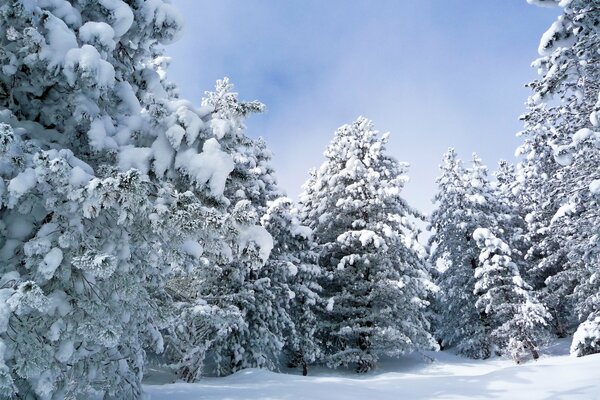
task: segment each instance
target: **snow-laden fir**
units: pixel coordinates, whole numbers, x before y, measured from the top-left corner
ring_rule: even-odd
[[[259,386],[300,385],[291,375],[274,375],[264,370],[327,374],[335,367],[372,374],[359,385],[334,378],[327,390],[345,398],[377,393],[378,366],[405,371],[391,380],[404,386],[420,383],[413,392],[388,385],[381,396],[479,396],[460,389],[463,378],[516,398],[526,390],[518,384],[503,393],[497,379],[553,379],[537,396],[598,396],[596,374],[600,349],[599,195],[600,104],[599,100],[600,0],[527,0],[535,5],[560,7],[563,13],[543,36],[535,65],[541,76],[532,83],[516,166],[502,160],[492,177],[477,155],[466,168],[452,149],[443,158],[433,214],[426,218],[401,197],[409,167],[386,153],[387,134],[382,135],[363,116],[335,131],[321,168],[311,171],[298,205],[279,189],[266,141],[247,136],[245,120],[266,107],[258,101],[242,101],[226,77],[197,104],[181,98],[167,76],[169,61],[162,49],[181,34],[182,17],[167,0],[7,0],[0,3],[0,399],[139,399],[149,390],[157,399],[175,393],[193,398],[210,393],[212,384],[232,387],[213,396],[247,398],[236,391],[247,375]],[[237,374],[230,378],[210,378],[211,385],[141,386],[159,372],[175,380],[195,382],[210,376]],[[469,364],[492,372],[477,379],[454,373],[428,380],[435,368],[457,371]],[[547,356],[548,344],[570,335],[569,351],[582,359]],[[413,376],[400,365],[418,357],[437,360]],[[271,391],[268,397],[323,397],[323,392]],[[556,371],[586,371],[574,384]],[[424,245],[419,227],[427,218],[430,238]],[[302,378],[313,388],[330,378]],[[520,366],[509,367],[497,357],[510,358]],[[487,361],[466,361],[453,354]]]

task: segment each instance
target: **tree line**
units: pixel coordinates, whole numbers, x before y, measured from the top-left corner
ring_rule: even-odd
[[[169,2],[108,0],[42,1],[7,0],[0,7],[0,397],[23,399],[97,398],[141,398],[143,373],[150,363],[167,366],[188,382],[207,374],[227,375],[245,368],[300,367],[306,375],[310,365],[351,366],[361,373],[372,370],[382,356],[398,357],[409,352],[449,348],[472,359],[506,355],[518,362],[539,357],[539,347],[552,338],[573,334],[571,352],[579,356],[600,352],[599,195],[600,102],[598,85],[600,2],[596,0],[529,0],[535,4],[562,6],[562,14],[543,37],[536,62],[541,77],[532,83],[517,164],[502,161],[492,175],[476,155],[466,167],[452,148],[443,156],[433,214],[425,216],[401,197],[409,166],[386,153],[387,138],[364,116],[336,130],[321,167],[311,171],[298,203],[286,197],[278,185],[266,142],[246,135],[245,119],[265,109],[259,101],[242,102],[227,79],[220,80],[198,106],[182,98],[166,75],[169,61],[162,48],[177,38],[182,26],[181,17]],[[419,228],[425,221],[430,235],[425,243]]]

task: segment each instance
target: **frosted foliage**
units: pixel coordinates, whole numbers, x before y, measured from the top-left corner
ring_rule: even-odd
[[[479,266],[479,249],[473,237],[474,231],[483,226],[490,226],[490,208],[493,203],[493,195],[487,176],[487,171],[479,158],[474,157],[472,167],[467,171],[453,149],[449,149],[440,168],[441,174],[437,180],[438,190],[434,199],[435,209],[429,219],[432,235],[429,242],[431,246],[430,261],[435,266],[442,266],[435,280],[440,289],[434,299],[434,308],[436,316],[434,323],[434,332],[444,347],[455,347],[458,352],[471,358],[488,358],[491,354],[491,346],[486,318],[478,312],[475,306],[478,296],[474,293],[476,281],[474,273]]]
[[[325,153],[326,161],[306,184],[302,200],[303,222],[312,229],[319,249],[323,275],[320,281],[328,307],[322,307],[317,333],[324,344],[324,361],[331,366],[354,364],[359,371],[367,371],[375,366],[379,357],[384,355],[397,356],[417,349],[432,348],[436,346],[428,332],[429,324],[425,314],[429,296],[433,288],[424,259],[425,252],[417,240],[418,232],[410,217],[420,217],[399,195],[406,180],[407,164],[399,163],[384,153],[388,134],[380,136],[369,120],[361,117],[351,124],[340,127]]]
[[[267,209],[267,203],[279,195],[273,170],[270,164],[271,154],[263,140],[246,137],[244,120],[249,113],[262,111],[263,107],[259,102],[240,102],[227,79],[218,81],[214,92],[207,92],[200,109],[191,111],[182,104],[175,109],[175,120],[178,126],[152,144],[162,155],[153,162],[167,176],[172,175],[171,165],[184,176],[202,199],[214,206],[219,218],[210,222],[211,235],[199,237],[202,249],[184,242],[185,266],[177,270],[169,285],[179,300],[176,309],[181,318],[169,333],[167,350],[172,363],[182,378],[192,381],[207,373],[226,375],[244,368],[256,367],[278,369],[280,355],[294,326],[289,313],[290,302],[295,295],[288,285],[289,265],[271,262],[276,246],[276,240],[267,229],[258,223]]]
[[[543,327],[547,324],[546,320],[551,318],[545,307],[535,299],[530,286],[525,283],[521,277],[518,266],[512,259],[513,253],[507,243],[497,237],[488,228],[477,228],[473,236],[481,250],[479,258],[480,265],[475,271],[476,282],[474,292],[479,296],[475,305],[479,312],[486,316],[487,324],[492,342],[504,353],[511,356],[518,364],[527,352],[536,360],[539,356],[537,347],[543,332]]]
[[[302,366],[307,373],[308,364],[313,363],[321,358],[321,344],[315,335],[318,321],[318,308],[322,306],[320,295],[322,289],[317,281],[321,278],[322,271],[317,262],[317,257],[311,229],[301,224],[298,212],[290,198],[282,197],[269,203],[266,214],[261,218],[261,222],[274,239],[274,245],[267,267],[275,274],[279,275],[286,284],[282,289],[287,290],[288,310],[292,323],[286,335],[286,344],[284,349],[290,366]],[[286,296],[284,291],[282,297]]]
[[[205,253],[215,259],[223,248],[218,237],[208,233],[210,216],[214,221],[225,217],[205,205],[203,199],[211,196],[210,189],[203,187],[186,195],[188,177],[173,166],[177,153],[192,149],[201,154],[204,143],[215,136],[203,125],[212,118],[210,113],[177,98],[175,88],[165,78],[160,45],[176,39],[182,20],[170,5],[161,0],[142,2],[132,5],[120,0],[76,1],[10,1],[0,4],[0,236],[0,274],[2,305],[0,312],[0,379],[3,397],[68,398],[141,398],[141,380],[148,353],[160,353],[164,347],[162,333],[173,319],[165,280],[186,261],[180,246],[187,240],[203,241]],[[175,125],[185,130],[186,140],[171,143],[165,135]],[[203,263],[196,256],[195,265]]]
[[[556,334],[564,336],[573,331],[579,332],[573,343],[573,351],[580,355],[597,352],[598,348],[593,339],[583,339],[598,321],[595,317],[600,306],[598,299],[598,227],[600,223],[597,190],[597,167],[600,155],[598,125],[599,52],[600,38],[597,26],[600,19],[600,2],[593,0],[565,0],[561,1],[535,1],[539,5],[555,3],[563,12],[543,36],[540,46],[540,58],[533,63],[541,76],[529,85],[533,92],[528,102],[529,111],[524,117],[523,143],[517,152],[523,158],[517,170],[528,224],[527,242],[531,243],[527,256],[530,265],[526,274],[553,316],[551,323]]]
[[[225,152],[221,151],[219,143],[213,137],[204,143],[202,153],[197,154],[191,149],[181,153],[177,156],[175,165],[186,172],[196,184],[201,185],[208,184],[211,194],[216,197],[222,196],[226,181],[229,175],[234,170],[234,164],[231,156]]]
[[[144,364],[144,348],[160,347],[160,336],[155,334],[160,327],[156,301],[150,297],[149,290],[159,290],[160,277],[165,271],[159,264],[147,265],[148,256],[159,259],[158,249],[167,249],[159,235],[148,233],[148,215],[154,207],[148,199],[148,186],[136,171],[122,173],[114,172],[104,177],[73,181],[73,171],[94,172],[69,150],[42,150],[27,138],[30,132],[21,128],[15,130],[5,123],[0,130],[8,145],[4,147],[0,177],[5,180],[20,176],[27,170],[33,171],[33,185],[16,185],[3,194],[0,220],[14,226],[0,240],[2,295],[7,308],[2,308],[0,325],[11,329],[0,329],[0,339],[7,350],[1,366],[11,390],[22,392],[32,391],[39,398],[63,397],[71,394],[88,398],[137,397],[141,395],[141,375]],[[152,287],[147,284],[149,275],[158,280]],[[16,157],[20,158],[20,163],[7,163]],[[93,379],[86,371],[94,369]],[[150,238],[148,243],[141,237]]]

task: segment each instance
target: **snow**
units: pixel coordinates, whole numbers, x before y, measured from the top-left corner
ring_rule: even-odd
[[[182,245],[182,250],[187,254],[193,257],[198,258],[202,257],[204,250],[202,246],[197,241],[191,240],[186,240]]]
[[[79,11],[71,5],[69,1],[65,0],[37,0],[37,5],[43,8],[47,8],[51,10],[53,15],[63,20],[67,24],[71,26],[77,26],[81,25],[81,15]]]
[[[578,145],[593,136],[596,136],[596,133],[591,130],[587,128],[583,128],[575,133],[573,136],[572,140],[574,145]]]
[[[54,273],[63,260],[63,254],[60,249],[55,247],[48,252],[39,266],[38,271],[47,279],[51,279]]]
[[[51,14],[49,14],[44,25],[47,31],[46,41],[48,45],[43,47],[40,53],[41,58],[48,61],[48,67],[55,67],[60,64],[62,64],[68,51],[78,48],[77,40],[73,32],[61,19],[57,18]]]
[[[246,248],[251,241],[259,247],[259,256],[263,262],[267,262],[274,245],[273,238],[265,228],[259,225],[255,225],[253,226],[245,227],[241,228],[238,238],[238,245],[242,248]]]
[[[179,149],[179,147],[184,136],[185,136],[186,132],[181,126],[177,125],[173,125],[173,126],[169,128],[166,132],[166,136],[170,143],[174,149]]]
[[[600,192],[600,179],[596,179],[592,181],[589,186],[589,190],[594,194],[599,194]]]
[[[574,213],[576,210],[576,205],[571,203],[569,203],[561,206],[557,211],[551,220],[551,224],[567,215]]]
[[[152,149],[154,158],[154,171],[158,177],[162,177],[168,169],[172,162],[174,155],[174,150],[171,146],[167,138],[164,133],[160,132],[152,145]]]
[[[199,116],[187,107],[182,106],[177,109],[176,113],[178,120],[185,126],[186,140],[187,144],[190,146],[194,143],[198,136],[200,132],[204,127],[204,123]]]
[[[77,187],[85,186],[93,177],[93,176],[87,173],[79,166],[75,166],[71,171],[71,175],[69,181],[72,186]]]
[[[65,57],[65,66],[63,71],[68,83],[73,87],[78,80],[78,75],[88,79],[93,79],[95,83],[101,87],[111,87],[115,81],[115,71],[113,66],[108,61],[103,60],[97,49],[90,45],[86,44],[79,48],[75,48],[68,51]]]
[[[585,321],[579,325],[578,329],[574,334],[573,339],[570,350],[572,354],[579,354],[579,346],[589,340],[593,339],[600,338],[600,315],[590,320]]]
[[[527,3],[538,6],[543,7],[547,7],[549,8],[558,6],[559,0],[527,0]]]
[[[113,28],[109,25],[103,22],[98,22],[88,21],[79,30],[78,36],[82,42],[93,45],[97,44],[108,51],[114,51],[116,44],[113,39],[115,35]]]
[[[313,235],[312,229],[306,226],[302,225],[295,225],[292,229],[292,234],[308,240],[312,238],[312,233]]]
[[[112,26],[114,33],[117,37],[123,36],[130,28],[133,22],[134,18],[133,13],[131,9],[127,4],[120,0],[99,0],[100,4],[112,12],[113,17]]]
[[[132,168],[138,169],[141,173],[147,174],[149,169],[149,161],[151,157],[152,153],[152,149],[148,148],[136,147],[122,148],[119,154],[119,166],[124,172]]]
[[[72,341],[66,341],[61,343],[55,355],[56,359],[62,362],[66,362],[70,359],[72,355],[74,350],[74,346]]]
[[[210,126],[212,129],[214,136],[218,139],[222,139],[225,135],[229,129],[229,125],[228,121],[222,119],[216,118],[215,118],[210,121]]]
[[[565,37],[565,29],[563,20],[560,18],[551,25],[551,26],[542,36],[539,46],[538,51],[541,56],[549,56],[556,48],[561,47],[567,48],[575,43],[575,38],[572,36]]]
[[[333,311],[334,303],[335,303],[335,299],[333,297],[328,299],[326,307],[326,310],[330,312]]]
[[[429,362],[415,354],[396,360],[383,360],[375,372],[359,375],[346,370],[325,370],[316,367],[311,369],[308,377],[292,374],[284,374],[255,369],[244,370],[226,378],[206,378],[195,384],[180,383],[143,386],[152,400],[210,400],[214,399],[245,400],[261,399],[330,400],[376,399],[381,400],[418,399],[488,399],[492,398],[517,400],[556,399],[591,399],[600,397],[600,354],[578,358],[567,356],[569,340],[565,339],[547,349],[545,354],[538,361],[516,365],[510,360],[496,358],[488,360],[471,360],[454,355],[448,352],[424,352],[435,361]]]
[[[0,333],[4,333],[8,329],[8,325],[11,314],[11,311],[6,302],[11,297],[14,292],[14,290],[10,288],[2,288],[0,291]]]
[[[194,149],[189,149],[179,153],[176,158],[175,167],[185,171],[195,180],[198,185],[203,185],[207,183],[213,196],[218,197],[222,196],[227,178],[234,168],[234,162],[231,156],[221,150],[219,142],[215,139],[211,138],[204,143],[202,153],[197,154]]]
[[[37,179],[35,171],[31,168],[29,168],[19,174],[14,178],[10,180],[8,187],[8,191],[14,196],[18,198],[25,194],[34,187],[37,183]]]

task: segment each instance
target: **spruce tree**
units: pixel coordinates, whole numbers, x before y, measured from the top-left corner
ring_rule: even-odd
[[[287,298],[282,294],[282,301],[290,301],[286,305],[289,309],[289,313],[292,323],[289,330],[286,334],[286,345],[284,349],[291,367],[302,366],[304,375],[308,374],[308,365],[321,358],[321,344],[316,336],[318,307],[322,307],[320,293],[322,289],[318,283],[321,276],[321,269],[317,262],[317,257],[311,231],[308,227],[301,225],[297,210],[291,199],[283,197],[270,203],[267,213],[261,218],[262,225],[267,229],[274,239],[274,248],[266,267],[274,274],[284,272],[287,285]]]
[[[556,4],[563,8],[563,13],[542,38],[539,49],[541,57],[533,64],[539,69],[541,78],[529,84],[533,91],[528,103],[529,111],[525,116],[524,142],[519,151],[524,157],[520,169],[520,179],[530,201],[526,204],[529,208],[528,221],[532,246],[528,255],[533,264],[530,275],[538,277],[533,287],[540,290],[552,314],[556,332],[563,336],[579,323],[581,327],[574,339],[572,351],[580,356],[600,350],[597,324],[598,308],[597,293],[598,287],[597,190],[598,132],[598,52],[599,38],[597,27],[600,16],[600,4],[596,1],[575,0]]]
[[[268,202],[279,195],[273,169],[270,165],[271,154],[262,139],[255,140],[247,136],[243,120],[251,113],[262,111],[264,107],[260,102],[241,102],[227,78],[217,82],[215,91],[207,93],[202,102],[204,114],[200,120],[204,128],[198,138],[211,134],[210,139],[204,139],[204,145],[217,146],[216,158],[206,158],[205,162],[221,163],[226,169],[216,168],[218,190],[214,191],[210,180],[208,184],[210,192],[200,197],[219,212],[212,238],[203,238],[197,261],[178,271],[177,276],[171,280],[171,286],[178,300],[177,309],[182,318],[176,328],[171,331],[169,353],[173,365],[184,379],[194,382],[204,373],[230,374],[244,368],[257,367],[277,369],[279,356],[284,346],[286,333],[293,328],[289,313],[290,300],[286,265],[268,262],[274,238],[258,223],[267,210]],[[206,166],[192,158],[186,159],[186,150],[175,157],[175,166],[190,173],[210,171],[211,165]],[[210,253],[205,252],[203,240],[213,244],[216,239],[216,245]],[[213,370],[204,370],[205,360],[209,360]],[[199,183],[197,190],[206,186],[204,177]]]
[[[475,304],[478,311],[486,316],[487,322],[491,329],[489,333],[492,343],[503,353],[511,356],[519,364],[526,353],[530,353],[533,359],[539,359],[538,345],[544,333],[543,327],[547,324],[546,320],[550,317],[545,307],[535,299],[531,292],[531,288],[521,277],[518,265],[513,260],[513,253],[507,243],[495,235],[489,228],[477,228],[473,234],[474,238],[482,251],[479,257],[480,265],[475,272],[476,283],[474,293],[479,296]],[[502,233],[506,233],[496,225],[495,229]]]
[[[30,2],[11,0],[0,5],[0,63],[0,154],[0,255],[3,307],[0,337],[2,350],[2,396],[30,398],[140,398],[146,348],[161,351],[163,345],[160,331],[166,323],[159,309],[166,296],[163,289],[172,247],[166,239],[169,226],[153,229],[152,222],[160,208],[158,188],[163,184],[152,179],[149,162],[153,155],[144,145],[153,135],[150,113],[146,113],[150,98],[169,100],[171,95],[161,83],[154,60],[160,56],[160,46],[175,39],[181,25],[180,18],[164,1],[145,3],[132,7],[120,1]]]
[[[429,219],[432,234],[429,241],[431,247],[430,262],[440,270],[435,283],[440,287],[435,300],[435,309],[437,313],[435,333],[443,347],[454,347],[458,353],[473,358],[488,358],[492,353],[489,331],[489,322],[484,313],[479,313],[475,306],[478,298],[475,292],[475,271],[479,266],[479,249],[473,237],[475,230],[482,226],[488,226],[489,183],[485,174],[485,169],[478,158],[474,158],[474,167],[469,171],[465,170],[454,149],[449,149],[445,155],[441,168],[441,176],[437,179],[438,191],[434,199],[435,209]]]
[[[381,355],[398,356],[414,350],[434,348],[436,344],[429,333],[429,323],[425,316],[428,297],[432,288],[424,258],[424,250],[417,241],[418,231],[409,219],[417,214],[400,195],[406,180],[406,166],[385,154],[387,134],[380,137],[370,120],[360,117],[354,123],[340,127],[325,153],[326,161],[308,183],[302,200],[305,222],[313,231],[320,250],[320,263],[323,269],[323,296],[327,301],[318,329],[324,343],[325,362],[331,366],[354,364],[360,373],[372,369]]]

